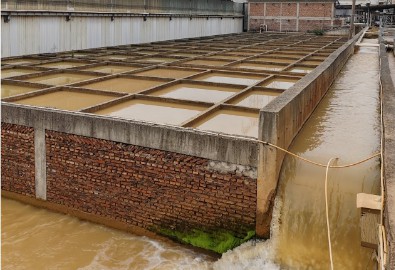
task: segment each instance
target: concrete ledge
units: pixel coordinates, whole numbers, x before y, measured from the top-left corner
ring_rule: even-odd
[[[148,123],[93,115],[75,112],[67,112],[54,109],[48,109],[16,104],[11,104],[2,102],[1,111],[1,121],[7,123],[49,130],[124,143],[172,152],[210,159],[210,160],[226,162],[241,165],[256,167],[258,156],[258,143],[253,139],[223,135],[186,128]]]
[[[259,140],[266,141],[281,147],[287,149],[302,127],[321,100],[350,56],[354,51],[354,45],[362,33],[360,32],[350,40],[334,52],[312,72],[308,74],[300,80],[292,87],[276,98],[260,111],[259,136]],[[258,170],[257,203],[257,235],[265,238],[269,236],[272,206],[276,191],[279,174],[285,154],[267,146],[260,145]]]
[[[380,72],[382,91],[382,97],[381,95],[383,114],[383,133],[384,137],[383,144],[383,154],[384,182],[385,193],[384,196],[385,201],[384,218],[385,226],[387,235],[388,251],[388,262],[387,269],[395,269],[395,150],[395,90],[394,83],[391,77],[388,59],[383,38],[380,36]]]

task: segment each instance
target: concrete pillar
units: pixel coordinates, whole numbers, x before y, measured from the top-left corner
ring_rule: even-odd
[[[35,128],[34,133],[35,160],[35,184],[36,198],[39,199],[46,200],[46,162],[46,157],[45,134],[45,128]]]
[[[258,237],[266,238],[270,238],[270,229],[271,219],[276,191],[280,165],[281,165],[280,161],[283,156],[274,148],[260,144],[258,160],[257,192],[257,201],[256,224],[256,233]],[[274,112],[261,112],[260,114],[259,133],[259,140],[272,143],[276,145],[280,145],[276,134],[283,134],[279,132],[278,114]]]
[[[298,1],[297,6],[297,11],[296,18],[297,16],[296,21],[296,30],[298,33],[299,29],[299,10],[300,4]]]

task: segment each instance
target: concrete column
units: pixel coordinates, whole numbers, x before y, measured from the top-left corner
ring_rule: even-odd
[[[258,163],[257,190],[257,201],[256,224],[256,233],[258,237],[266,238],[270,238],[270,229],[271,219],[276,191],[279,172],[279,161],[282,159],[277,150],[271,147],[260,144],[259,150]],[[272,143],[276,145],[280,145],[276,134],[284,134],[279,131],[279,122],[278,124],[279,117],[277,113],[273,112],[261,112],[260,114],[259,133],[259,140]]]
[[[298,1],[297,5],[297,9],[296,20],[296,30],[298,33],[299,29],[299,10],[300,4]]]
[[[46,157],[45,134],[45,128],[35,128],[34,133],[35,160],[35,186],[36,198],[39,199],[46,200],[47,187],[46,186]]]

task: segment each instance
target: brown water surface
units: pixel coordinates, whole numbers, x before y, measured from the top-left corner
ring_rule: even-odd
[[[52,68],[63,69],[69,68],[86,65],[89,63],[71,62],[65,61],[61,61],[59,62],[47,63],[39,65],[37,66],[44,67]]]
[[[156,81],[147,79],[129,78],[118,77],[118,78],[109,79],[105,80],[84,85],[82,87],[86,88],[111,91],[129,93],[134,93],[166,83],[162,81]]]
[[[17,76],[28,74],[31,74],[36,73],[41,71],[39,71],[30,69],[16,68],[13,68],[9,69],[5,69],[1,70],[1,78],[8,78],[12,77]]]
[[[74,111],[102,103],[116,98],[117,97],[106,95],[69,91],[63,90],[65,91],[58,91],[39,95],[31,97],[16,101],[13,103],[28,105],[43,107],[49,107],[59,109],[70,110]]]
[[[261,109],[280,94],[282,94],[280,92],[268,91],[254,91],[250,92],[246,95],[244,95],[233,101],[231,103],[239,106],[243,106],[253,108],[257,108]]]
[[[66,85],[79,82],[86,80],[95,78],[95,76],[91,75],[74,73],[70,73],[64,72],[65,73],[60,73],[45,75],[40,76],[27,79],[24,80],[26,81],[38,83],[50,85],[55,85],[59,86],[62,85]]]
[[[257,75],[257,76],[245,74],[230,74],[215,72],[210,72],[210,73],[199,76],[194,78],[194,80],[195,80],[218,83],[225,83],[232,84],[245,85],[247,86],[252,85],[256,83],[264,78],[264,76],[260,75],[262,76]]]
[[[270,88],[282,89],[285,90],[293,86],[298,80],[299,79],[275,77],[273,79],[269,79],[269,80],[264,82],[259,86],[262,86]]]
[[[19,65],[29,65],[33,64],[38,63],[41,61],[37,59],[19,58],[19,59],[1,60],[1,64]]]
[[[289,70],[290,72],[301,73],[305,74],[310,73],[313,69],[314,71],[314,68],[308,67],[294,66],[296,67],[294,67]]]
[[[171,242],[165,242],[138,236],[80,220],[71,216],[60,214],[37,208],[11,200],[2,198],[1,203],[2,216],[1,221],[1,233],[2,237],[1,248],[1,255],[2,269],[7,270],[29,269],[34,270],[54,269],[63,270],[75,269],[86,270],[94,270],[99,269],[104,270],[127,269],[133,270],[150,269],[161,269],[165,270],[182,269],[207,269],[213,259]]]
[[[272,64],[265,64],[247,63],[237,63],[239,64],[232,65],[232,67],[239,68],[255,70],[261,70],[276,71],[280,71],[284,69],[286,67],[284,66]]]
[[[28,86],[24,86],[8,84],[1,84],[1,98],[5,98],[22,94],[39,90],[40,88]]]
[[[213,113],[206,118],[193,125],[193,127],[199,129],[238,135],[254,137],[258,137],[258,126],[259,120],[258,113],[253,113],[229,110],[220,110]]]
[[[231,62],[227,61],[217,60],[189,60],[191,61],[184,62],[181,64],[198,65],[216,66],[222,66]]]
[[[207,102],[214,103],[218,102],[234,94],[240,90],[236,89],[228,88],[224,87],[210,86],[195,84],[180,83],[157,91],[151,94],[153,95],[165,97],[182,99]]]
[[[99,72],[113,74],[124,72],[131,71],[141,68],[142,67],[132,66],[114,65],[104,65],[102,66],[97,66],[89,68],[84,69],[82,70],[89,71]]]
[[[200,71],[187,70],[179,69],[161,68],[158,68],[154,69],[141,72],[135,73],[135,75],[148,76],[166,78],[175,78],[175,79],[187,77],[196,74],[200,72]]]
[[[206,108],[197,106],[178,104],[165,102],[141,100],[131,100],[95,112],[96,114],[112,116],[136,120],[148,121],[163,124],[169,124],[178,125],[201,112]]]

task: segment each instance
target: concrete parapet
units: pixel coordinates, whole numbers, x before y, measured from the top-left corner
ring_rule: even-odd
[[[394,153],[395,145],[395,90],[394,83],[391,78],[388,57],[382,37],[380,39],[380,74],[382,90],[382,94],[381,98],[382,102],[383,122],[383,154],[384,182],[384,191],[385,189],[384,197],[385,201],[384,218],[387,236],[388,250],[388,256],[387,269],[395,269],[395,151]]]

